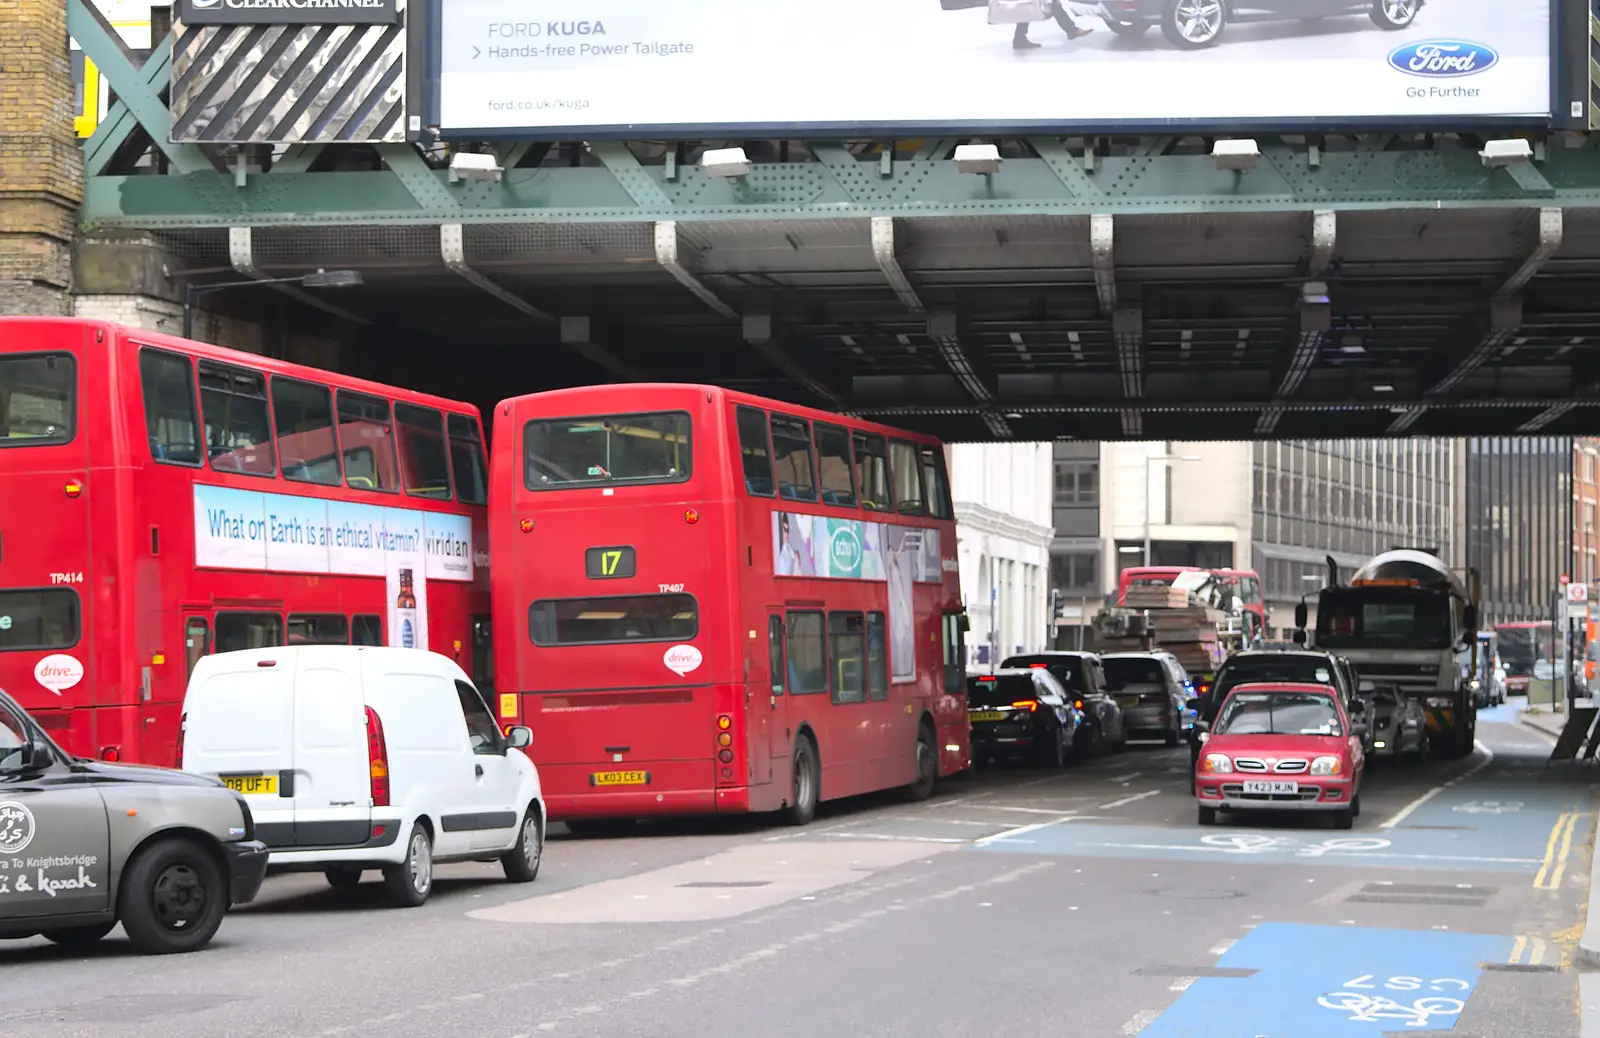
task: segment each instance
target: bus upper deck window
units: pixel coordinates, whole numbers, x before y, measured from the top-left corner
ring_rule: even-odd
[[[378,491],[395,492],[398,488],[392,424],[388,400],[340,390],[337,396],[337,410],[346,484],[352,488]]]

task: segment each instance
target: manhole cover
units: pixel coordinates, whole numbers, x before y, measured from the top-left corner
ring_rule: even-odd
[[[1216,888],[1195,888],[1180,887],[1176,888],[1163,888],[1146,890],[1145,893],[1151,896],[1189,900],[1224,900],[1242,898],[1248,896],[1246,892]]]
[[[770,881],[697,881],[677,885],[681,888],[749,888],[770,885]]]

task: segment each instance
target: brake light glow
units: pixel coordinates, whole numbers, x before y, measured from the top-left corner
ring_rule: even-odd
[[[1047,665],[1043,663],[1033,663],[1029,665],[1031,669],[1045,669]]]
[[[120,748],[115,746],[107,746],[101,748],[100,755],[102,760],[109,762],[116,762],[120,761]]]
[[[390,787],[385,738],[381,720],[373,708],[369,706],[365,709],[366,717],[370,788],[373,807],[387,807],[390,803]]]
[[[1039,705],[1037,701],[1027,700],[1020,700],[1012,702],[1011,707],[1018,710],[1036,711]]]
[[[83,488],[81,482],[74,480],[70,480],[64,486],[64,494],[70,499],[75,499],[81,495]]]
[[[1080,699],[1076,699],[1074,702],[1074,707],[1080,710],[1084,709],[1084,701]]]

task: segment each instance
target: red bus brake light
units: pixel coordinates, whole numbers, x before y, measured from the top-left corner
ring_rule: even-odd
[[[380,718],[371,706],[365,709],[366,717],[371,800],[374,807],[387,807],[390,803],[390,792],[389,773],[387,765],[386,742]]]

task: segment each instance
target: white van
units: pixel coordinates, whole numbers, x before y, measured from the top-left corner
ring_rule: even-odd
[[[546,823],[537,768],[522,749],[531,743],[531,731],[520,726],[503,735],[481,695],[453,660],[427,651],[389,647],[297,646],[227,652],[204,657],[196,665],[188,684],[179,754],[182,770],[217,777],[246,798],[254,815],[258,837],[270,847],[270,870],[323,871],[334,887],[354,887],[365,869],[381,869],[391,900],[403,906],[421,905],[432,890],[434,862],[499,860],[511,882],[531,882],[539,871]]]

